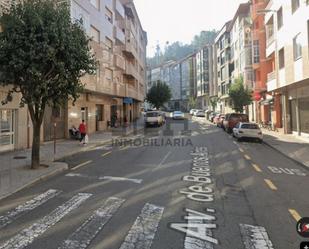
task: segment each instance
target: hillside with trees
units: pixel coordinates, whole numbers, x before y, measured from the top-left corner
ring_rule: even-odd
[[[215,38],[217,31],[213,30],[209,31],[201,31],[199,35],[195,35],[191,43],[189,44],[184,44],[178,41],[170,44],[168,42],[165,47],[166,48],[161,48],[160,45],[157,45],[155,54],[153,57],[147,58],[147,63],[150,67],[154,67],[157,65],[161,64],[170,60],[178,60],[185,57],[190,54],[200,49],[206,45],[213,42]]]

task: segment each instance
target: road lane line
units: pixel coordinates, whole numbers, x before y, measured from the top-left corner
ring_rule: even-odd
[[[164,164],[166,160],[172,152],[170,150],[164,157],[159,164],[158,167],[160,167]]]
[[[110,150],[109,152],[107,152],[101,155],[103,157],[104,157],[112,153]]]
[[[10,239],[0,246],[0,249],[21,249],[26,247],[34,241],[34,239],[45,233],[47,229],[53,226],[58,222],[65,216],[73,210],[77,208],[93,194],[85,193],[79,193],[63,204],[57,208],[48,215],[44,217],[38,221],[34,223],[29,227],[24,229],[15,236]]]
[[[250,160],[251,160],[251,157],[248,155],[246,154],[244,155],[245,159]]]
[[[275,190],[279,190],[277,188],[272,181],[268,179],[264,179],[265,183],[267,184],[270,189]]]
[[[128,178],[120,177],[106,176],[102,176],[104,177],[99,177],[99,180],[104,180],[119,181],[128,181],[133,182],[138,184],[142,183],[142,179],[136,179]]]
[[[297,211],[293,209],[289,209],[289,211],[292,216],[297,222],[302,218]]]
[[[1,229],[11,223],[18,218],[24,215],[34,209],[38,207],[47,202],[47,201],[60,194],[63,191],[52,189],[50,189],[45,192],[22,204],[18,206],[14,209],[10,211],[7,212],[5,216],[0,216],[0,229]]]
[[[274,249],[273,245],[269,237],[265,228],[264,227],[248,225],[246,224],[240,224],[240,229],[243,242],[244,243],[245,249]]]
[[[158,226],[163,214],[164,208],[147,203],[143,208],[140,215],[138,216],[121,246],[120,249],[150,249],[157,230]]]
[[[262,172],[261,168],[257,165],[256,164],[252,164],[253,168],[258,172]]]
[[[243,153],[244,153],[244,150],[241,148],[239,148],[239,151]]]
[[[76,166],[70,169],[72,170],[73,170],[73,171],[78,169],[93,162],[94,161],[91,160],[87,161]]]
[[[106,223],[107,223],[120,207],[124,202],[126,200],[113,197],[106,199],[105,203],[99,208],[100,209],[95,210],[93,214],[73,233],[57,248],[60,249],[84,249],[88,247],[91,242],[96,236],[103,228]]]

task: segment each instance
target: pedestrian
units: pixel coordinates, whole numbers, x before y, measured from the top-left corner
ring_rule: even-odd
[[[82,122],[79,126],[79,131],[81,136],[80,139],[80,144],[85,144],[86,131],[86,127],[87,128],[84,120],[82,120]]]

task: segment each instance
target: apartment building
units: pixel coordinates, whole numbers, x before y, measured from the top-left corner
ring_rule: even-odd
[[[260,0],[258,1],[253,1],[251,9],[252,25],[252,48],[253,52],[252,56],[252,62],[254,74],[253,97],[256,115],[256,122],[261,123],[259,122],[267,123],[271,119],[270,114],[270,107],[269,103],[273,96],[267,94],[267,74],[273,71],[272,58],[266,58],[266,31],[264,23],[265,11],[266,6],[269,1],[267,0]]]
[[[231,21],[227,21],[217,35],[215,39],[216,61],[215,60],[217,72],[216,73],[218,89],[218,97],[219,99],[217,108],[221,113],[225,113],[232,112],[232,102],[228,94],[228,90],[232,82],[232,73],[234,70],[234,65],[231,54],[231,44],[230,35]]]
[[[244,86],[250,90],[253,90],[253,78],[252,55],[252,23],[250,7],[250,3],[243,3],[245,4],[240,4],[235,14],[233,19],[230,24],[230,33],[231,47],[230,60],[234,65],[234,69],[231,76],[232,84],[238,79],[241,78],[243,79]],[[251,106],[246,107],[246,113],[249,114],[249,119],[253,121],[255,120],[255,109],[254,105],[249,105]]]
[[[196,89],[197,103],[197,107],[201,109],[209,109],[210,103],[209,104],[210,98],[212,96],[214,96],[214,92],[212,95],[210,93],[210,89],[213,82],[213,69],[212,71],[213,65],[213,47],[212,45],[208,45],[206,46],[196,53],[195,62],[196,60]]]
[[[67,103],[66,107],[58,109],[47,108],[42,126],[42,141],[48,141],[54,138],[62,138],[67,137],[69,127],[78,126],[82,119],[86,121],[89,133],[107,129],[111,116],[116,114],[121,124],[125,120],[131,122],[140,115],[140,107],[144,100],[145,95],[147,34],[142,28],[133,0],[69,0],[72,21],[80,21],[87,35],[92,38],[91,47],[98,62],[98,67],[95,75],[87,75],[81,79],[85,86],[85,90],[75,104]],[[0,116],[1,124],[6,128],[1,130],[0,136],[1,140],[0,150],[6,150],[19,149],[31,146],[31,122],[27,113],[27,108],[19,108],[19,102],[20,96],[15,96],[9,105],[0,106]],[[12,1],[0,0],[1,6],[7,6]],[[5,95],[6,89],[0,89],[1,98]],[[53,129],[55,124],[58,129]]]
[[[271,121],[275,127],[285,133],[293,133],[302,136],[309,137],[309,52],[308,48],[309,44],[309,5],[305,1],[299,0],[274,0],[269,1],[265,9],[266,41],[266,56],[268,60],[272,62],[272,70],[267,76],[267,90],[271,98],[269,102],[271,115]]]

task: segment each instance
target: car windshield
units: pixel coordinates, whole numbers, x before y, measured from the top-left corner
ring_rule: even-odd
[[[259,128],[257,124],[242,124],[241,127],[243,129],[259,129]]]
[[[155,112],[148,112],[150,113],[146,113],[146,117],[158,117],[159,115],[159,113]]]
[[[181,114],[183,113],[179,111],[175,111],[174,114]]]

